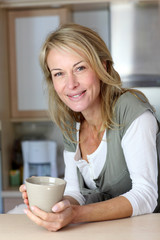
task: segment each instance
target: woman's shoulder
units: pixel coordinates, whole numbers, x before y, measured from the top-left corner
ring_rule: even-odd
[[[132,91],[127,91],[121,95],[117,101],[116,106],[115,104],[116,109],[126,109],[130,110],[137,109],[151,109],[149,110],[153,111],[153,108],[145,97],[141,92],[137,91],[137,92],[133,90],[134,91],[130,90]]]
[[[129,124],[146,111],[149,110],[153,113],[153,108],[144,96],[144,95],[139,92],[133,92],[127,91],[120,96],[115,105],[115,112],[116,122],[118,122],[120,124]]]
[[[147,101],[144,96],[140,91],[129,90],[125,92],[118,98],[118,99],[117,103],[120,104],[120,103],[126,105],[131,104],[135,104],[135,102],[145,102]]]

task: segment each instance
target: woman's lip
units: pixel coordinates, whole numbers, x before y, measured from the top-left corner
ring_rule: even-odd
[[[76,94],[71,95],[67,95],[68,97],[73,99],[77,99],[83,95],[85,95],[83,94],[87,91],[85,90],[81,92]]]

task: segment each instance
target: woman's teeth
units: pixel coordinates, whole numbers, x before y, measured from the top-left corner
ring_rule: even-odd
[[[80,96],[84,93],[86,92],[84,91],[76,95],[73,95],[72,98],[76,98]]]
[[[83,93],[78,94],[71,97],[75,98],[79,97],[79,96]]]

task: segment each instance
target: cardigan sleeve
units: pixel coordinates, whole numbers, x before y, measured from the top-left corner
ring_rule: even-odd
[[[65,169],[65,176],[64,178],[66,181],[67,182],[65,190],[64,195],[67,195],[72,197],[78,201],[80,205],[86,204],[85,203],[85,199],[81,193],[80,192],[79,184],[78,179],[77,171],[77,167],[75,163],[74,157],[75,153],[64,150],[64,155]]]
[[[158,191],[158,186],[157,182],[158,174],[157,158],[156,143],[156,136],[158,128],[156,118],[151,114],[150,110],[145,112],[131,124],[123,138],[121,143],[124,153],[126,161],[132,182],[132,189],[128,192],[122,195],[129,200],[133,208],[133,216],[138,215],[149,213],[153,212],[157,205]]]

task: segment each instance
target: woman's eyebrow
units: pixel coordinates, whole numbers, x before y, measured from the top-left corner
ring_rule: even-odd
[[[59,71],[63,70],[59,68],[54,68],[50,70],[50,72],[55,71],[53,70]]]
[[[82,60],[78,62],[73,65],[73,67],[74,67],[84,61]]]
[[[50,72],[55,71],[61,71],[63,69],[59,68],[52,68],[50,71]],[[78,62],[73,65],[73,67],[74,67],[81,63],[82,62],[84,61],[82,60]]]

